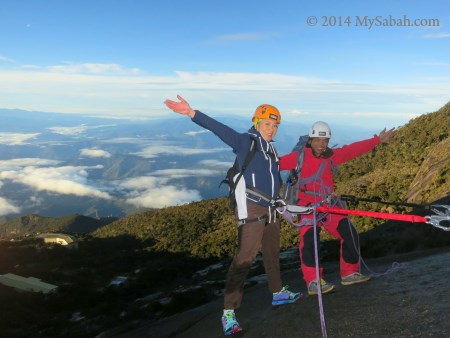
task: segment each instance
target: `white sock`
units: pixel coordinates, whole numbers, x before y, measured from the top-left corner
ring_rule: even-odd
[[[231,313],[234,314],[234,309],[224,309],[223,311],[223,315],[226,315]]]

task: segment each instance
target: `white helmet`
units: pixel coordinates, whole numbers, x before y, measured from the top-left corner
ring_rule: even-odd
[[[314,123],[310,129],[309,133],[309,137],[313,138],[316,137],[322,137],[330,139],[331,137],[331,132],[330,128],[328,124],[322,121],[318,121]]]

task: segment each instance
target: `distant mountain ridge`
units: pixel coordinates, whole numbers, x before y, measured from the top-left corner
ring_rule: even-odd
[[[0,238],[7,238],[13,236],[23,236],[31,234],[35,234],[45,232],[59,232],[75,234],[85,234],[90,233],[103,226],[111,223],[117,220],[117,218],[109,217],[96,219],[91,217],[80,215],[70,215],[59,217],[47,217],[31,214],[10,220],[0,222]]]

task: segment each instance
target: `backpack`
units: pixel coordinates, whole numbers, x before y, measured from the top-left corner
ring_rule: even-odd
[[[297,164],[295,169],[291,170],[284,183],[284,191],[283,198],[287,205],[297,205],[299,201],[298,196],[299,191],[300,187],[300,176],[304,160],[304,148],[307,143],[309,139],[308,135],[299,136],[299,140],[292,150],[292,152],[298,151],[298,157]],[[334,165],[332,159],[330,164],[333,175],[338,171],[338,168]],[[319,168],[316,175],[321,175],[321,173],[324,169],[326,165],[324,161]],[[304,184],[307,182],[303,181],[302,183]],[[309,178],[309,179],[314,178],[314,176]]]
[[[233,165],[233,166],[228,169],[225,179],[220,182],[219,188],[223,184],[227,184],[229,187],[229,196],[230,206],[234,209],[236,205],[235,194],[236,187],[238,183],[255,153],[257,148],[256,146],[256,142],[255,138],[251,137],[251,144],[249,150],[246,155],[242,168],[240,168],[237,158],[237,156]]]
[[[299,140],[291,152],[298,152],[298,157],[297,164],[295,169],[291,170],[285,181],[284,186],[284,194],[283,198],[287,205],[297,205],[298,201],[298,194],[300,186],[299,178],[303,164],[304,158],[304,147],[307,143],[309,139],[308,135],[299,136]]]

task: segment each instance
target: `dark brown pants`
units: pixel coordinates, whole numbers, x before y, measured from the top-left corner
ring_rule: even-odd
[[[280,244],[280,226],[279,215],[277,215],[277,220],[267,224],[270,219],[248,223],[238,227],[238,248],[230,267],[227,276],[224,298],[224,309],[235,309],[240,306],[242,299],[245,280],[250,269],[259,251],[261,251],[265,270],[268,277],[269,290],[273,293],[280,291],[282,287],[280,272],[279,258]],[[270,217],[268,208],[254,204],[248,203],[247,207],[249,220],[254,219],[266,214]]]

